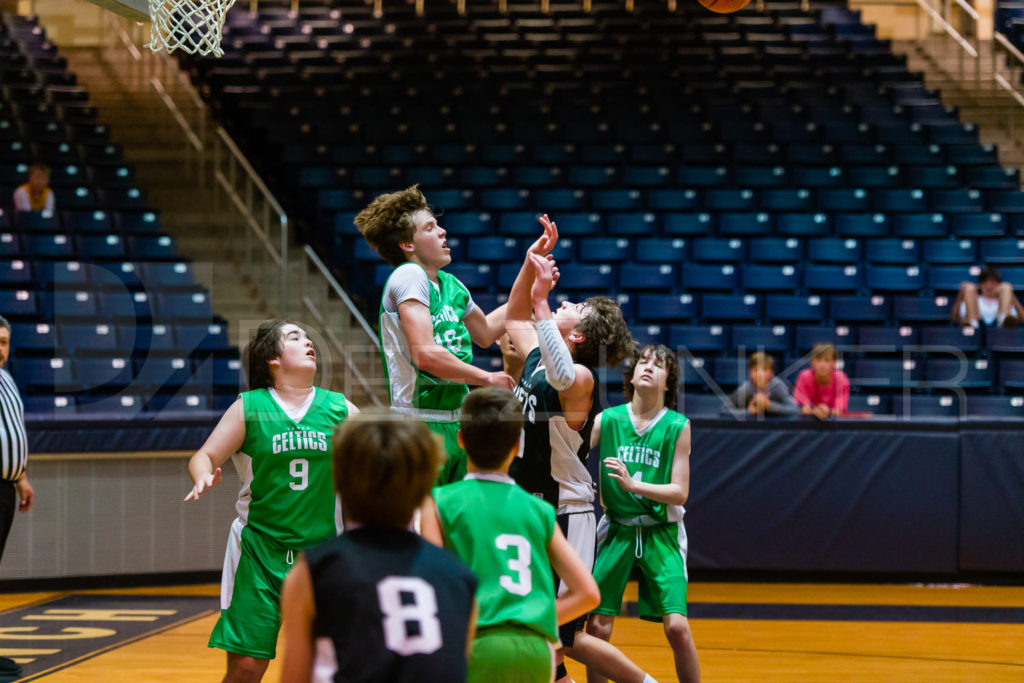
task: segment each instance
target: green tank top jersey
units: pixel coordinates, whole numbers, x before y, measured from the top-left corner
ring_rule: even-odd
[[[284,545],[301,549],[334,536],[338,533],[330,440],[337,425],[348,417],[349,409],[346,399],[342,394],[315,387],[315,394],[304,416],[297,422],[290,418],[267,389],[259,389],[242,393],[246,430],[246,436],[236,462],[243,484],[237,506],[238,515],[247,525]]]
[[[389,313],[381,300],[380,313],[379,337],[381,344],[381,355],[385,373],[388,377],[393,407],[401,407],[411,404],[412,409],[428,411],[457,411],[469,389],[467,385],[454,383],[434,376],[415,367],[408,358],[398,358],[388,345],[395,346],[394,337],[399,335],[404,339],[397,313]],[[464,363],[471,364],[473,359],[472,343],[469,332],[463,321],[470,298],[467,288],[454,276],[439,270],[437,286],[429,286],[429,310],[432,322],[434,342],[447,350]],[[410,370],[415,374],[414,382],[403,376]]]
[[[479,603],[478,629],[500,625],[520,625],[535,631],[553,643],[557,640],[554,582],[547,549],[554,532],[555,510],[553,506],[525,492],[507,476],[495,474],[469,474],[464,480],[433,490],[447,548],[468,565],[478,576],[477,598]]]
[[[612,518],[626,518],[646,515],[664,523],[669,522],[669,506],[623,491],[617,482],[608,475],[608,469],[604,464],[605,458],[617,458],[623,462],[633,479],[641,480],[647,484],[670,484],[675,445],[688,420],[684,415],[667,408],[646,429],[643,434],[639,434],[634,426],[628,403],[602,411],[600,428],[600,453],[601,463],[600,482],[603,505]]]

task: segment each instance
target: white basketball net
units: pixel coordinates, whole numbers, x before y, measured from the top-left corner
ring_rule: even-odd
[[[169,53],[179,48],[190,54],[211,55],[220,57],[224,54],[221,48],[222,30],[227,11],[234,4],[235,0],[149,0],[151,23],[150,41],[147,45],[153,52],[166,48]]]

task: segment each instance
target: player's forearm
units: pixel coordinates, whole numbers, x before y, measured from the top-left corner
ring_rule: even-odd
[[[688,492],[687,488],[675,483],[665,484],[653,484],[642,482],[636,482],[632,491],[635,494],[656,502],[659,502],[671,505],[684,505],[688,497]]]
[[[195,453],[190,460],[188,466],[188,470],[193,483],[197,482],[202,478],[206,476],[212,475],[215,469],[212,460],[208,454],[200,450]]]
[[[535,273],[529,262],[525,260],[510,291],[505,318],[507,320],[531,320],[531,291],[535,277]]]
[[[571,589],[561,597],[556,599],[555,605],[558,625],[564,624],[578,617],[585,615],[600,603],[600,594],[595,591],[587,591],[583,592]]]
[[[420,371],[427,372],[437,378],[452,382],[479,386],[487,383],[489,373],[468,363],[462,361],[442,347],[432,344],[428,344],[413,353],[413,362]]]

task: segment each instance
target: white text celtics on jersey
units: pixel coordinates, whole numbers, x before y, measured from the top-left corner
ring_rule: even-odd
[[[632,463],[644,465],[656,468],[660,465],[661,454],[659,450],[648,447],[633,445],[619,445],[617,451],[617,456],[623,463]]]
[[[328,452],[328,435],[322,432],[304,429],[298,427],[283,433],[275,434],[272,438],[272,453],[277,454],[300,450],[307,450]]]

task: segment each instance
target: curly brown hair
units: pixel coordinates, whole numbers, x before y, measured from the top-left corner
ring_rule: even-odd
[[[425,197],[416,184],[404,190],[378,196],[363,210],[355,217],[354,222],[368,243],[385,261],[396,267],[406,262],[406,253],[400,248],[401,243],[412,241],[416,227],[411,216],[418,211],[431,211]]]
[[[632,382],[634,371],[640,360],[648,354],[653,354],[657,360],[661,361],[665,364],[666,372],[666,388],[664,394],[664,405],[671,409],[675,409],[678,396],[678,388],[680,376],[680,367],[678,358],[674,352],[666,346],[661,344],[648,344],[635,352],[630,363],[623,373],[623,393],[627,402],[632,400],[634,393]]]
[[[584,336],[584,340],[575,346],[574,361],[590,367],[614,367],[620,364],[636,347],[622,314],[621,307],[616,301],[604,296],[594,296],[584,302],[584,310],[590,309],[574,328]]]

